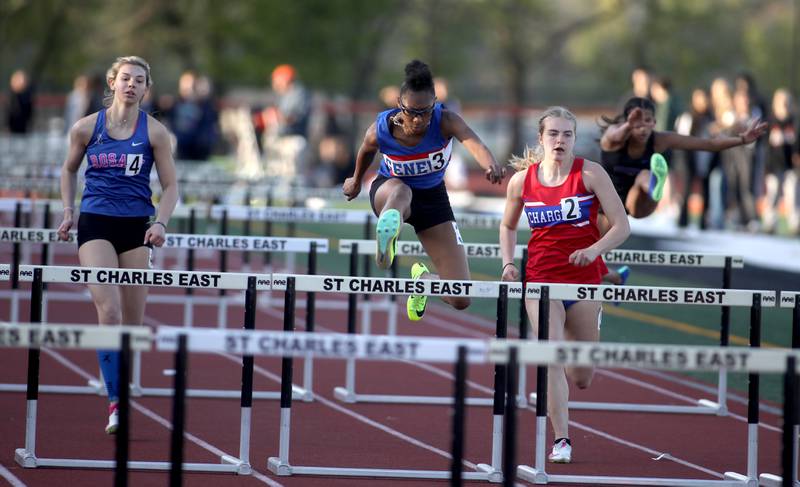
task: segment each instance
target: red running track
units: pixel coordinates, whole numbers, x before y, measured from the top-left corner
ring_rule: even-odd
[[[551,474],[717,479],[726,471],[746,473],[746,406],[730,401],[730,416],[571,411],[571,435],[574,446],[574,464],[547,466]],[[345,363],[331,360],[315,361],[314,403],[293,402],[290,459],[291,465],[449,470],[450,407],[432,405],[344,404],[333,398],[333,387],[344,385]],[[96,396],[40,394],[36,453],[39,457],[114,459],[113,439],[104,434],[106,400]],[[267,458],[278,454],[279,402],[256,399],[253,408],[250,458],[255,475],[185,473],[185,486],[272,485],[301,486],[443,485],[445,481],[294,476],[278,478],[266,469]],[[238,455],[240,407],[238,399],[189,399],[187,405],[185,461],[218,463],[220,454]],[[25,393],[0,393],[3,433],[0,438],[0,475],[33,486],[70,482],[75,485],[110,485],[113,472],[78,469],[22,469],[13,460],[14,449],[24,446]],[[703,396],[684,381],[677,383],[635,370],[600,371],[590,389],[570,391],[572,401],[622,401],[686,405]],[[452,392],[452,366],[379,362],[361,362],[357,371],[357,392],[449,396]],[[168,461],[170,398],[139,397],[132,402],[131,460]],[[413,324],[400,317],[400,335],[484,337],[492,335],[493,323],[433,304],[422,323]],[[242,378],[239,357],[192,353],[189,360],[189,387],[237,389]],[[94,353],[87,352],[46,352],[42,354],[41,383],[82,385],[98,372]],[[491,407],[468,407],[465,455],[465,472],[478,463],[489,463],[491,452]],[[780,417],[761,412],[759,472],[779,473]],[[172,379],[162,372],[172,368],[172,355],[154,352],[144,356],[143,385],[169,387]],[[91,303],[51,303],[48,313],[51,322],[96,322]],[[4,350],[0,368],[0,383],[24,383],[27,358],[24,350]],[[518,463],[532,464],[535,414],[528,410],[519,412]],[[254,390],[279,390],[280,360],[257,358]],[[493,380],[492,367],[470,366],[468,395],[490,397]],[[181,306],[149,305],[146,323],[180,325],[183,317]],[[317,310],[318,331],[346,331],[346,312]],[[166,472],[131,472],[130,486],[166,485]],[[257,329],[281,329],[281,310],[260,308],[257,317]],[[196,310],[195,318],[202,325],[213,325],[217,312],[209,307]],[[228,324],[241,323],[243,307],[231,305],[228,312]],[[295,361],[295,384],[302,381],[302,361]],[[8,302],[0,303],[0,316],[9,316]],[[535,388],[533,369],[529,370],[528,391]],[[21,306],[23,320],[28,316],[26,298]],[[298,308],[298,330],[305,318]],[[381,325],[372,332],[383,333]],[[630,382],[641,381],[647,388]],[[66,285],[58,289],[76,290]]]

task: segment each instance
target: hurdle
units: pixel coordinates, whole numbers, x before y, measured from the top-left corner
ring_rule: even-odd
[[[111,284],[144,285],[160,287],[184,287],[235,290],[245,290],[245,310],[243,326],[255,328],[255,315],[249,316],[248,279],[252,276],[256,282],[256,289],[252,292],[255,307],[255,291],[266,291],[270,289],[270,275],[252,275],[240,273],[211,273],[200,271],[183,271],[53,266],[36,266],[22,265],[19,270],[20,280],[24,282],[33,282],[35,271],[42,269],[44,283],[87,284]],[[137,360],[135,354],[132,369],[132,381],[131,390],[133,395],[163,397],[172,395],[172,389],[143,386],[141,378],[141,359]],[[45,385],[39,387],[42,392],[77,394],[103,394],[103,385],[99,383],[85,386]],[[187,389],[187,397],[222,398],[239,398],[242,392],[235,390],[197,389]],[[252,393],[254,398],[275,400],[280,398],[280,391],[256,391]],[[0,391],[17,392],[25,390],[25,384],[0,384]],[[306,390],[299,386],[293,385],[293,392],[299,399],[306,400],[309,394]],[[35,286],[31,289],[31,306],[41,310],[42,300],[34,300]]]
[[[284,332],[292,332],[294,325],[294,296],[296,291],[341,292],[352,294],[365,291],[359,287],[392,283],[397,288],[390,290],[385,288],[375,294],[398,293],[401,289],[431,296],[457,295],[496,298],[498,302],[498,313],[505,313],[509,285],[495,282],[419,281],[403,279],[358,278],[330,276],[314,276],[273,274],[272,289],[285,291],[286,309],[284,321]],[[323,335],[306,335],[298,332],[292,340],[293,348],[300,348],[295,354],[302,355],[303,350],[323,349],[343,357],[378,358],[383,355],[387,359],[454,362],[458,346],[467,347],[467,361],[484,361],[486,352],[484,340],[437,338],[412,338],[369,335],[331,335],[346,343],[325,345],[318,343]],[[393,478],[415,478],[448,479],[452,471],[303,466],[292,465],[289,460],[289,445],[291,422],[291,395],[287,386],[292,381],[292,353],[283,359],[279,455],[268,459],[268,469],[279,476],[298,475],[319,475]],[[503,477],[501,469],[504,401],[506,397],[505,365],[500,364],[495,369],[495,408],[493,412],[492,455],[491,464],[479,464],[477,472],[465,472],[462,478],[500,483]]]
[[[149,280],[149,285],[170,286],[176,283],[182,286],[191,285],[199,287],[204,277],[200,273],[142,270],[127,270],[100,268],[37,267],[21,266],[20,279],[32,281],[31,322],[41,321],[42,291],[45,282],[80,282],[88,284],[108,284],[113,272],[117,272],[116,276],[128,275],[130,280]],[[240,457],[226,456],[221,457],[221,464],[195,464],[183,465],[189,470],[246,474],[251,472],[249,457],[253,364],[252,356],[243,355],[242,374],[240,434]],[[42,459],[35,456],[36,405],[35,400],[29,407],[26,424],[26,447],[17,451],[15,457],[20,465],[27,468],[42,466],[58,466],[82,468],[114,468],[114,462],[99,460]],[[241,274],[225,273],[212,277],[222,289],[246,289],[245,320],[245,329],[253,330],[255,326],[256,295],[258,290],[270,289],[269,278]],[[27,388],[29,400],[33,396],[38,396],[38,350],[30,361]],[[131,468],[161,470],[168,469],[170,464],[162,462],[130,462]],[[129,374],[126,365],[121,384],[121,399],[127,399],[129,384]],[[132,329],[149,333],[148,329],[139,326]],[[115,327],[103,327],[102,329],[114,330]],[[171,390],[163,396],[173,396]],[[100,327],[85,327],[96,330]],[[186,395],[195,395],[186,390]],[[31,379],[36,376],[34,386]],[[150,350],[148,345],[144,350]]]
[[[528,284],[526,288],[526,298],[539,300],[540,312],[539,343],[548,342],[549,299],[584,301],[620,301],[627,302],[738,306],[750,308],[750,353],[754,355],[765,355],[760,351],[761,321],[761,306],[774,307],[777,303],[775,291],[690,288],[663,288],[632,286],[597,286],[566,284]],[[605,484],[686,486],[750,486],[757,482],[758,424],[759,420],[758,399],[759,375],[751,372],[749,376],[747,450],[747,474],[725,472],[725,480],[694,479],[690,480],[556,475],[548,475],[545,470],[547,418],[546,396],[547,384],[547,366],[539,366],[537,370],[536,449],[534,466],[520,466],[516,472],[520,478],[539,484],[553,482],[587,483],[593,485]],[[665,352],[650,358],[617,360],[597,360],[588,363],[593,366],[612,365],[646,365],[648,361],[654,361],[657,366],[679,364],[691,356],[695,347],[664,345]],[[737,366],[736,356],[727,351],[719,355],[706,358],[720,363],[706,364],[706,369],[725,367],[730,364]],[[586,344],[587,350],[605,350],[603,344]]]
[[[550,363],[566,366],[598,366],[672,369],[681,371],[700,370],[716,370],[723,366],[730,371],[750,372],[751,376],[761,372],[772,373],[784,373],[785,383],[789,386],[784,397],[784,403],[791,403],[796,391],[798,351],[785,350],[763,350],[758,348],[606,343],[529,341],[513,340],[495,340],[489,344],[489,361],[503,363],[509,362],[511,350],[516,350],[521,363],[535,365],[544,370]],[[669,478],[560,475],[549,475],[544,470],[544,438],[539,438],[539,432],[545,427],[546,417],[537,412],[536,441],[536,468],[520,464],[516,473],[521,478],[537,484],[561,483],[603,485],[657,485],[675,487],[726,486],[737,487],[758,485],[755,478],[728,473],[731,477],[724,480]],[[791,434],[787,422],[792,422],[788,415],[784,422],[784,445]],[[791,467],[791,458],[788,467],[785,455],[782,462],[784,471]],[[761,302],[758,293],[754,293],[754,307]],[[545,285],[541,296],[545,296]]]
[[[723,289],[730,289],[732,269],[739,269],[744,267],[743,257],[737,256],[683,252],[669,252],[619,249],[607,252],[603,257],[606,263],[613,264],[671,266],[723,269]],[[695,406],[574,401],[569,404],[572,409],[665,413],[714,414],[722,416],[727,415],[727,375],[723,367],[718,370],[717,403],[707,399],[698,399]],[[412,401],[403,396],[395,397],[386,395],[376,396],[351,392],[355,387],[355,379],[351,377],[350,370],[353,366],[348,366],[347,384],[353,383],[353,388],[340,388],[336,397],[345,402],[366,402],[403,403]],[[341,239],[338,248],[339,253],[355,252],[366,255],[375,254],[376,242],[371,240]],[[500,246],[496,244],[463,243],[468,258],[500,258]],[[426,255],[421,243],[414,241],[397,241],[397,255],[421,257]],[[721,305],[720,346],[728,346],[730,331],[730,307]],[[528,405],[528,398],[525,390],[526,372],[522,366],[519,371],[518,396],[517,402],[520,407]],[[527,331],[527,317],[522,309],[519,321],[520,336],[524,338],[523,330]],[[514,252],[514,259],[523,259],[527,245],[516,245]],[[491,405],[491,399],[475,399],[469,404]],[[396,329],[390,320],[387,334],[391,335],[396,334]],[[536,392],[529,395],[530,403],[536,403]],[[429,403],[427,398],[421,398],[422,403]],[[364,334],[370,332],[369,328],[361,330]],[[441,398],[446,402],[449,398]]]
[[[35,322],[19,324],[0,323],[0,347],[29,348],[28,382],[25,446],[15,450],[14,460],[24,468],[60,467],[94,469],[115,469],[114,485],[127,485],[128,469],[147,470],[169,470],[171,479],[180,478],[183,470],[201,472],[226,472],[246,475],[251,473],[252,469],[246,457],[238,458],[223,456],[220,463],[205,463],[183,462],[182,449],[184,428],[183,395],[185,391],[186,359],[185,342],[183,348],[179,347],[176,356],[175,394],[173,401],[173,425],[170,441],[170,462],[129,460],[129,440],[130,396],[126,385],[130,370],[130,352],[134,350],[145,351],[151,350],[153,340],[152,333],[148,328],[125,326],[101,328],[91,325],[44,324]],[[45,458],[36,455],[36,435],[40,347],[80,350],[121,349],[120,370],[119,427],[115,436],[115,460],[102,460],[67,458]]]
[[[799,387],[796,383],[784,382],[784,390],[794,390],[795,394],[784,394],[784,421],[791,425],[791,433],[784,429],[783,448],[783,476],[763,472],[759,477],[759,485],[766,487],[779,487],[789,485],[795,487],[800,486],[798,479],[798,454],[800,450],[798,443],[800,436],[800,429],[797,409],[800,405],[800,400],[797,396]],[[779,308],[792,308],[792,349],[796,351],[800,348],[800,291],[780,291]]]

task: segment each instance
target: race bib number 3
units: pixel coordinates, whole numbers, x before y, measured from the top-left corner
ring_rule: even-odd
[[[568,221],[580,219],[581,215],[581,210],[578,199],[577,197],[570,197],[561,199],[561,208],[562,218],[564,221]]]
[[[138,175],[141,169],[143,162],[143,154],[126,154],[126,163],[125,176],[134,176]]]

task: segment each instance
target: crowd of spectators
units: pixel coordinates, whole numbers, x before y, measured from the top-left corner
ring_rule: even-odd
[[[685,105],[669,78],[639,67],[632,72],[631,87],[621,99],[637,96],[650,98],[656,106],[656,129],[703,137],[739,133],[751,118],[760,118],[770,122],[767,134],[752,144],[715,153],[683,151],[665,154],[670,166],[670,187],[660,210],[674,213],[678,226],[799,234],[800,230],[800,203],[797,196],[800,179],[800,147],[795,99],[787,88],[776,89],[769,101],[760,94],[753,76],[743,72],[733,78],[717,77],[708,85],[692,89]],[[273,68],[259,97],[246,103],[222,103],[215,95],[210,77],[190,70],[181,74],[174,95],[157,85],[142,107],[165,124],[173,134],[177,160],[205,161],[217,154],[237,159],[240,174],[251,179],[279,177],[308,186],[336,186],[352,171],[356,128],[353,105],[306,89],[295,67],[286,63]],[[34,125],[36,105],[35,88],[24,69],[13,72],[4,102],[5,132],[18,136],[28,133]],[[73,88],[64,98],[60,127],[63,134],[81,117],[101,109],[106,85],[101,75],[81,74],[74,79]],[[446,184],[453,189],[468,188],[467,165],[455,153]],[[460,103],[450,95],[446,80],[437,79],[437,96],[450,110],[461,111]],[[387,86],[377,96],[375,101],[389,109],[396,106],[398,87]]]

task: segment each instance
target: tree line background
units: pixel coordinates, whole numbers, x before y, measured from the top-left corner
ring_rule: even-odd
[[[209,74],[219,94],[240,87],[267,88],[270,70],[279,63],[293,63],[309,88],[355,100],[375,100],[380,86],[403,81],[402,65],[417,57],[429,63],[436,75],[448,77],[452,91],[467,105],[481,103],[511,107],[545,106],[555,104],[584,107],[616,105],[629,86],[630,70],[640,64],[671,78],[676,93],[686,101],[690,90],[720,75],[731,77],[742,69],[752,73],[765,94],[783,85],[799,93],[800,0],[461,0],[227,0],[0,0],[0,74],[5,80],[15,68],[26,68],[40,93],[67,92],[77,73],[103,72],[118,55],[137,54],[151,62],[156,90],[174,90],[179,74],[187,68]]]

